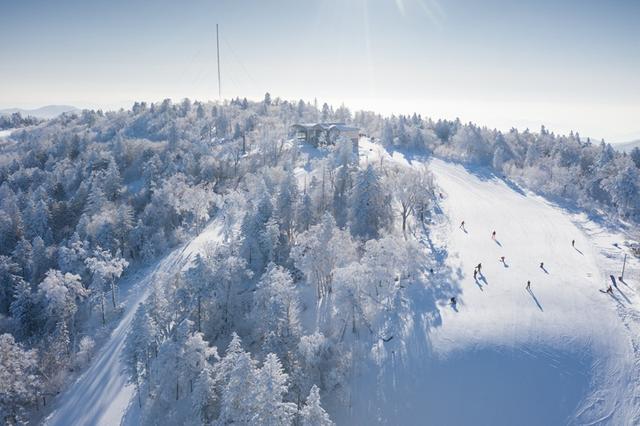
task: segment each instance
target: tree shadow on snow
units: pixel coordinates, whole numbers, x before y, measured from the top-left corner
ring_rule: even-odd
[[[631,223],[627,223],[614,217],[610,217],[605,214],[602,209],[579,206],[576,201],[566,199],[554,194],[549,194],[531,187],[527,187],[527,192],[534,195],[544,198],[549,204],[566,212],[572,214],[585,214],[587,221],[591,221],[609,230],[616,230],[619,228],[627,230],[635,226]],[[526,197],[528,195],[519,184],[502,174],[497,172],[487,165],[482,165],[472,164],[444,157],[432,155],[429,153],[417,153],[409,150],[394,148],[389,148],[388,152],[393,155],[393,151],[403,154],[409,164],[415,161],[423,163],[428,161],[431,158],[436,158],[449,163],[460,165],[468,172],[482,181],[495,180],[499,180],[519,195]]]
[[[505,176],[496,172],[487,166],[471,164],[446,158],[435,157],[443,160],[444,161],[462,166],[467,172],[482,181],[487,181],[496,180],[500,181],[520,196],[526,197],[527,195],[523,189],[516,183]]]
[[[499,240],[495,239],[497,240],[494,240],[497,245],[501,247],[502,247],[502,245]]]

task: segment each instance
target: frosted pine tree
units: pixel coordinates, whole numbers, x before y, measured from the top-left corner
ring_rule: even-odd
[[[158,332],[153,321],[148,314],[144,305],[140,304],[136,312],[129,332],[126,338],[123,354],[124,365],[130,381],[135,384],[138,395],[138,402],[141,407],[142,401],[140,388],[142,384],[150,379],[151,374],[150,361],[156,357]]]
[[[371,164],[365,169],[360,171],[356,176],[355,184],[352,189],[350,218],[352,235],[365,239],[378,238],[381,230],[390,225],[392,220],[391,205],[389,196],[384,189],[380,177]]]
[[[5,424],[17,424],[27,420],[25,409],[32,405],[35,405],[41,385],[41,379],[38,373],[37,351],[33,350],[25,350],[14,338],[11,334],[1,334],[0,339],[0,417]]]
[[[313,206],[312,198],[306,190],[299,205],[296,217],[296,223],[298,232],[302,232],[307,231],[314,221]]]
[[[279,219],[280,231],[287,236],[287,241],[291,241],[295,224],[295,212],[297,208],[299,193],[295,177],[292,171],[289,170],[280,184],[276,201],[276,213]]]
[[[10,306],[16,294],[16,288],[20,280],[22,279],[19,274],[20,270],[19,266],[9,256],[0,255],[0,314],[9,314]]]
[[[258,373],[258,384],[257,388],[261,391],[257,395],[256,407],[252,419],[252,423],[267,426],[291,425],[297,410],[295,404],[283,401],[283,397],[287,392],[288,388],[287,383],[288,375],[283,371],[282,366],[278,358],[275,354],[268,354],[263,364]]]
[[[257,286],[254,298],[254,305],[251,313],[251,317],[255,325],[256,339],[262,344],[270,333],[274,333],[269,346],[281,356],[294,349],[300,334],[300,310],[298,301],[299,297],[291,276],[288,270],[270,263]]]
[[[313,385],[304,406],[300,411],[301,423],[302,426],[333,426],[334,422],[330,418],[328,414],[322,407],[320,401],[319,388],[315,385]]]
[[[17,322],[16,336],[27,338],[36,334],[38,327],[38,317],[37,313],[40,308],[35,296],[31,290],[31,284],[21,279],[16,284],[13,295],[13,300],[10,306],[11,317]]]
[[[220,415],[217,423],[221,425],[232,424],[251,424],[257,404],[257,396],[260,392],[256,364],[249,354],[242,349],[239,337],[234,333],[232,340],[225,356],[217,365],[218,379],[222,384],[220,404]]]

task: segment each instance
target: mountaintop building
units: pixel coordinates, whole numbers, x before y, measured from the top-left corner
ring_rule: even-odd
[[[358,144],[358,140],[360,136],[360,129],[356,127],[351,126],[338,122],[331,123],[307,123],[295,124],[291,126],[291,130],[294,137],[298,140],[316,147],[327,145],[334,145],[338,138],[342,136],[351,140],[354,146],[354,149],[357,153]]]

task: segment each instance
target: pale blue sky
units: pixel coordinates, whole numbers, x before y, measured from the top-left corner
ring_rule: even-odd
[[[512,126],[538,128],[541,122],[558,131],[578,130],[581,134],[616,141],[640,137],[640,1],[540,0],[530,2],[499,0],[391,0],[259,1],[144,0],[80,1],[0,0],[0,108],[13,106],[32,107],[56,102],[84,107],[126,107],[136,100],[152,101],[167,98],[216,99],[215,22],[221,23],[222,95],[261,98],[266,90],[276,96],[341,103],[384,113],[417,111],[435,118],[459,116],[464,120],[506,129]]]

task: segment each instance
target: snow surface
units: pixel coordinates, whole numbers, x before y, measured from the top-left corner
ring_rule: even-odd
[[[408,292],[413,316],[403,318],[403,333],[372,351],[371,360],[353,376],[347,403],[331,404],[327,407],[337,424],[436,424],[440,425],[561,424],[638,424],[640,420],[640,372],[640,324],[637,274],[640,269],[637,259],[629,258],[625,282],[617,282],[613,296],[598,291],[608,285],[609,274],[619,275],[622,248],[625,235],[587,217],[551,203],[481,169],[471,169],[434,159],[429,164],[444,195],[441,204],[448,221],[435,225],[431,243],[446,250],[438,277],[460,286],[459,302],[455,309],[443,301],[438,306],[440,314],[433,316],[431,302],[416,288]],[[137,424],[136,404],[129,404],[135,392],[122,373],[120,355],[136,306],[148,296],[155,274],[172,272],[185,267],[191,256],[213,241],[220,240],[221,223],[215,221],[188,245],[171,253],[133,287],[128,297],[123,319],[82,376],[54,402],[56,407],[44,423],[50,425],[98,425]],[[384,161],[421,165],[420,161],[396,153],[392,156],[377,145],[365,140],[361,141],[361,162]],[[474,266],[481,261],[484,278],[475,284],[472,274]],[[527,279],[532,281],[532,292],[524,290]],[[465,219],[467,233],[457,226]],[[491,239],[491,231],[497,230],[497,242]],[[498,260],[504,254],[507,267]],[[538,266],[543,260],[547,273]],[[305,176],[299,168],[298,178]]]
[[[3,139],[8,138],[12,132],[13,132],[17,129],[9,129],[5,130],[0,130],[0,140]]]
[[[640,363],[640,325],[637,275],[638,259],[628,258],[625,283],[617,282],[613,296],[600,292],[610,283],[609,274],[620,275],[623,251],[612,244],[621,244],[626,237],[618,230],[610,230],[583,215],[570,212],[481,169],[472,169],[435,159],[430,161],[430,167],[443,193],[442,206],[449,221],[436,227],[433,240],[448,251],[443,269],[450,272],[446,279],[459,283],[461,293],[456,308],[441,302],[439,317],[419,316],[431,308],[412,299],[415,316],[403,319],[406,332],[376,350],[369,371],[360,371],[350,390],[350,407],[340,410],[335,418],[338,424],[464,424],[485,425],[508,424],[639,424],[640,391],[638,367]],[[392,157],[378,146],[361,141],[361,161],[394,161],[405,164],[416,163],[396,152]],[[484,277],[475,283],[472,269],[481,262]],[[525,289],[526,281],[531,279],[531,292]],[[458,227],[463,219],[466,224],[466,232]],[[497,232],[496,242],[490,237],[493,230]],[[499,261],[505,255],[505,266]]]
[[[173,251],[159,262],[152,270],[133,285],[127,297],[125,310],[121,322],[113,331],[104,346],[96,349],[96,354],[91,365],[54,403],[56,407],[43,423],[51,426],[86,425],[120,425],[135,391],[135,386],[128,384],[121,359],[121,355],[125,340],[138,305],[146,299],[153,287],[154,278],[161,274],[170,274],[189,267],[191,260],[208,245],[222,240],[221,232],[222,226],[221,219],[210,222],[206,229],[189,243]],[[134,419],[130,424],[136,424]]]

